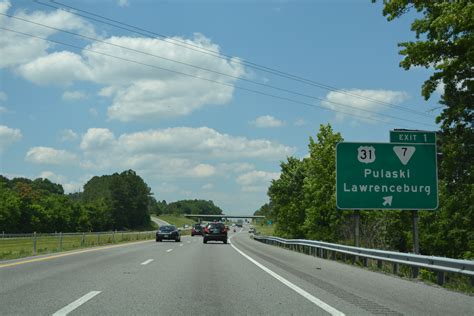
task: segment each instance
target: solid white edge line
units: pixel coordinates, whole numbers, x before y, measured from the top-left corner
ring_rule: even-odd
[[[149,259],[141,263],[141,265],[146,265],[152,262],[153,261],[155,260],[153,259]]]
[[[77,308],[81,305],[85,303],[100,293],[102,292],[100,291],[92,291],[73,302],[53,314],[53,316],[63,316],[68,314]]]
[[[170,252],[174,249],[169,249],[167,250],[166,251],[166,252]]]
[[[232,244],[230,245],[239,253],[247,259],[279,281],[290,288],[316,305],[332,315],[343,316],[346,315],[324,302],[312,295],[296,285],[279,275],[263,265],[258,262],[243,252]]]

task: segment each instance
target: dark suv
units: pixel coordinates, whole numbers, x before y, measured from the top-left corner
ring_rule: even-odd
[[[198,235],[203,235],[203,228],[200,224],[196,224],[192,226],[191,236]]]
[[[227,231],[226,226],[222,223],[210,223],[204,228],[203,239],[203,243],[207,243],[209,241],[221,241],[225,244],[227,244]]]
[[[181,241],[180,237],[180,233],[178,229],[175,226],[171,225],[160,226],[156,234],[156,242],[160,242],[163,240],[176,240],[174,241],[179,242]]]

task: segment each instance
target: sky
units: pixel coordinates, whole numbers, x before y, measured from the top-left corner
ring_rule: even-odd
[[[67,193],[78,192],[91,177],[134,169],[150,187],[155,199],[170,202],[183,199],[211,199],[229,215],[250,215],[268,200],[266,193],[271,180],[279,177],[280,165],[288,156],[307,157],[309,137],[316,137],[320,124],[330,124],[347,142],[389,142],[389,131],[397,128],[436,130],[435,117],[439,113],[438,93],[426,102],[420,95],[420,87],[433,70],[416,67],[407,71],[399,67],[401,59],[397,43],[416,39],[410,29],[414,12],[389,23],[382,14],[382,4],[363,0],[316,1],[250,0],[234,1],[70,0],[10,1],[0,0],[0,174],[8,177],[47,178],[62,185]]]

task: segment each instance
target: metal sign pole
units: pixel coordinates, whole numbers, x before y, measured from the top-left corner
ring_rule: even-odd
[[[354,212],[355,226],[355,247],[360,247],[360,212],[359,210],[355,210]]]
[[[412,210],[412,214],[413,244],[413,251],[415,254],[419,254],[419,244],[418,223],[418,210]],[[419,268],[417,267],[412,267],[412,276],[413,278],[417,278],[419,273]]]
[[[413,210],[412,212],[412,216],[413,234],[413,251],[415,254],[419,254],[419,240],[418,221],[418,210]]]

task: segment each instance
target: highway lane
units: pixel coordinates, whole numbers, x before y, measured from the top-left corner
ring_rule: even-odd
[[[171,224],[167,222],[154,216],[151,216],[151,220],[160,226],[170,225]]]
[[[80,315],[117,314],[122,315],[138,314],[142,315],[161,314],[189,314],[191,310],[196,314],[217,315],[227,314],[278,315],[328,315],[324,310],[263,270],[234,249],[231,245],[216,243],[203,244],[201,237],[183,237],[181,243],[168,242],[158,243],[153,241],[67,256],[45,261],[28,263],[10,267],[0,268],[0,315],[51,315],[91,292],[91,298],[70,313]],[[337,263],[292,252],[253,241],[246,232],[232,237],[232,244],[259,263],[337,310],[349,315],[354,314],[363,315],[368,314],[468,315],[474,312],[473,297]]]

